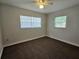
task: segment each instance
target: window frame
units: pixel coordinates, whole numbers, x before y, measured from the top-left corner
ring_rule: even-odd
[[[40,27],[27,27],[21,28],[21,17],[20,19],[21,16],[25,16],[27,15],[20,15],[19,19],[19,25],[20,29],[31,29],[38,28],[42,28],[42,21],[42,17],[38,16],[40,17],[36,16],[29,16],[27,17],[31,17],[40,18],[41,20],[41,22]],[[32,24],[32,23],[31,22],[31,24]]]
[[[55,16],[54,19],[54,28],[58,28],[63,29],[67,28],[67,22],[68,16],[64,15],[62,16]],[[66,23],[65,27],[60,26],[62,27],[56,27],[56,22],[55,24],[56,17],[63,17],[66,16],[66,22],[64,23]]]

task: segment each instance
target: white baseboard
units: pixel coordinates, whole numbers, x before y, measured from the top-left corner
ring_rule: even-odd
[[[36,39],[42,37],[46,36],[44,35],[41,36],[32,38],[20,41],[16,42],[14,42],[10,44],[3,45],[3,47],[6,47],[17,44],[24,42],[25,42]]]
[[[60,41],[67,43],[71,45],[79,47],[79,44],[73,43],[69,41],[64,40],[57,38],[53,37],[48,35],[48,37],[53,38]]]
[[[47,36],[51,38],[55,38],[55,39],[69,44],[79,47],[79,44],[74,43],[64,40],[54,37],[47,35],[43,35],[41,36],[32,38],[25,40],[20,41],[9,44],[3,45],[3,47],[6,47],[17,44],[24,42],[31,41],[29,40],[34,40],[41,37]]]
[[[2,53],[3,53],[3,49],[2,47],[0,54],[0,59],[1,59]]]

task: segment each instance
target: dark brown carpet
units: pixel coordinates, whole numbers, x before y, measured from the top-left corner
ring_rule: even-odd
[[[1,59],[79,59],[79,48],[65,43],[58,41],[54,39],[52,39],[48,37],[44,37],[40,38],[36,40],[34,40],[27,42],[19,44],[4,48],[4,51]]]

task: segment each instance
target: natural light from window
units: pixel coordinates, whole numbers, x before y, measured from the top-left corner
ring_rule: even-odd
[[[25,16],[20,16],[20,27],[23,28],[41,28],[41,17],[37,17]]]
[[[55,17],[54,24],[55,22],[54,26],[57,28],[66,28],[66,22],[67,16],[58,16],[60,17]]]

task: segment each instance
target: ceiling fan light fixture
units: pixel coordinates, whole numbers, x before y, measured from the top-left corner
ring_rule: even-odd
[[[39,5],[39,8],[42,9],[44,8],[44,5]]]
[[[47,4],[48,6],[48,0],[37,0],[37,5],[38,5],[40,9],[43,9]]]
[[[45,8],[46,6],[53,5],[53,0],[36,0],[32,1],[34,3],[41,9]]]

